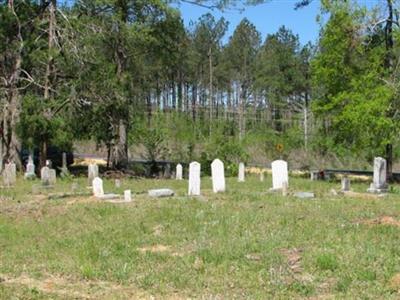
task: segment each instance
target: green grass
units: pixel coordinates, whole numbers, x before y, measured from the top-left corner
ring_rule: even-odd
[[[0,299],[65,299],[91,297],[101,299],[164,298],[223,298],[280,299],[317,297],[378,299],[399,299],[399,289],[391,283],[391,278],[400,272],[400,227],[365,224],[363,220],[368,221],[385,215],[400,220],[400,196],[394,193],[383,199],[356,199],[329,195],[332,188],[340,188],[340,183],[320,182],[290,178],[290,191],[314,191],[317,198],[303,200],[267,192],[271,180],[270,175],[264,183],[253,177],[248,177],[246,183],[237,183],[235,177],[227,180],[228,191],[223,194],[212,194],[210,178],[202,178],[202,198],[190,198],[186,196],[187,182],[170,180],[124,180],[121,188],[115,189],[112,181],[105,180],[105,192],[121,192],[128,188],[132,189],[134,202],[127,204],[103,203],[83,197],[47,200],[46,193],[69,192],[71,181],[58,181],[56,190],[42,191],[42,195],[33,195],[31,185],[40,183],[19,179],[17,188],[0,190],[0,290]],[[177,197],[166,199],[150,199],[144,194],[149,188],[169,187],[176,191]],[[301,258],[294,267],[288,254],[292,249],[299,249]],[[360,183],[351,185],[354,190],[365,191],[369,185]],[[78,179],[81,193],[87,191],[85,178]]]

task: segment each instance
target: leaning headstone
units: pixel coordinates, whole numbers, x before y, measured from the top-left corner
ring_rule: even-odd
[[[45,186],[51,185],[50,184],[50,168],[48,167],[43,167],[40,171],[40,180],[42,181],[42,185]]]
[[[100,197],[104,196],[103,181],[101,178],[97,177],[95,177],[92,182],[93,195],[96,197]]]
[[[89,186],[92,186],[92,182],[94,179],[95,178],[99,176],[99,170],[98,165],[94,164],[89,164],[88,167],[88,182]]]
[[[238,180],[238,182],[244,182],[245,180],[245,166],[243,162],[240,162],[239,165]]]
[[[182,180],[183,176],[182,177],[183,172],[183,168],[181,164],[177,164],[176,169],[176,180]]]
[[[56,183],[56,170],[54,169],[50,169],[49,172],[49,182],[50,186],[54,186]]]
[[[341,180],[341,191],[350,191],[350,179],[347,177],[343,177]]]
[[[131,190],[125,190],[124,193],[124,201],[129,202],[133,201],[132,200],[131,195]]]
[[[3,182],[6,187],[10,187],[15,185],[16,181],[16,164],[14,163],[9,163],[5,164],[3,172]]]
[[[174,191],[170,189],[153,189],[148,191],[148,195],[151,197],[157,197],[155,198],[164,197],[169,197],[174,196]]]
[[[29,155],[28,162],[26,166],[26,171],[24,175],[24,178],[27,179],[32,179],[36,178],[35,170],[35,166],[33,160],[32,155]]]
[[[200,163],[196,162],[192,162],[189,166],[189,175],[188,194],[190,196],[199,196],[200,194],[200,183],[201,185],[200,174],[201,167]]]
[[[368,190],[368,192],[377,193],[382,193],[387,192],[388,188],[386,180],[387,171],[387,167],[386,160],[383,158],[379,157],[375,157],[374,162],[373,182]]]
[[[271,163],[272,171],[272,177],[273,185],[272,189],[282,189],[284,184],[285,183],[286,183],[288,188],[289,183],[287,162],[282,160],[276,160]]]
[[[211,166],[212,180],[213,188],[213,192],[216,193],[221,192],[225,192],[225,182],[224,169],[224,165],[222,161],[218,159],[216,159],[212,162]]]

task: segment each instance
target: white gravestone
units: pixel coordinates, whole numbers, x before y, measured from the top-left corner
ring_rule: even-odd
[[[24,175],[24,178],[27,179],[32,179],[36,177],[35,171],[35,167],[32,156],[30,155],[29,154],[28,162],[26,166],[26,171]]]
[[[43,186],[49,186],[50,184],[50,168],[46,166],[41,169],[41,181]]]
[[[200,194],[200,186],[201,182],[200,175],[201,166],[200,163],[196,162],[192,162],[189,166],[189,180],[188,195],[191,196],[199,196]]]
[[[387,170],[387,164],[385,159],[380,157],[375,157],[374,160],[373,182],[368,190],[369,192],[378,193],[387,192],[387,188],[388,188],[386,180]]]
[[[288,166],[286,161],[280,160],[276,160],[271,163],[272,171],[272,177],[273,185],[272,189],[281,189],[285,186],[287,188],[289,184],[288,173]]]
[[[132,200],[131,195],[131,190],[125,190],[124,193],[124,201],[129,202],[133,201]]]
[[[98,177],[99,174],[99,170],[98,165],[94,164],[89,164],[88,167],[88,180],[89,186],[92,186],[92,182],[94,179],[94,178]]]
[[[350,191],[350,179],[347,177],[343,177],[341,180],[341,191]]]
[[[92,183],[93,195],[96,197],[102,197],[104,196],[103,181],[101,178],[97,177],[93,179]]]
[[[10,187],[16,184],[16,164],[14,163],[6,163],[3,172],[3,182],[6,187]]]
[[[239,163],[238,181],[239,182],[244,182],[245,180],[245,167],[244,163],[240,162],[242,163]]]
[[[212,162],[211,166],[212,180],[213,188],[213,192],[216,193],[221,192],[225,192],[225,182],[224,169],[224,165],[222,161],[218,159],[216,159]]]
[[[176,169],[176,180],[182,180],[183,176],[182,177],[183,172],[183,168],[181,164],[177,164]]]

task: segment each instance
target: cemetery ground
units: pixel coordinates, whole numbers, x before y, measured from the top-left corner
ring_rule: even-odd
[[[313,199],[303,199],[267,192],[272,183],[269,174],[263,183],[256,177],[248,176],[245,182],[237,182],[236,178],[227,178],[227,193],[213,194],[210,177],[202,177],[201,197],[187,197],[187,181],[138,179],[123,180],[121,188],[115,188],[113,180],[104,179],[105,191],[123,193],[123,189],[132,189],[133,202],[120,204],[106,203],[84,194],[92,192],[87,187],[87,178],[78,178],[80,196],[56,197],[64,192],[70,192],[72,181],[59,179],[54,189],[32,191],[32,185],[40,185],[40,181],[28,181],[18,178],[16,188],[0,189],[0,299],[151,299],[183,299],[192,298],[215,299],[248,298],[300,298],[321,299],[342,298],[399,299],[400,293],[400,187],[395,185],[388,197],[349,197],[331,194],[331,188],[340,189],[340,182],[325,182],[291,177],[289,191],[314,191],[317,197]],[[170,187],[177,193],[173,198],[150,199],[147,195],[147,189]],[[352,189],[361,193],[367,189],[368,183],[352,183]]]

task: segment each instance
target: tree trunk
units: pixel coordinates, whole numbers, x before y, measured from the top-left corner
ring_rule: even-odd
[[[118,124],[115,129],[116,131],[116,138],[115,138],[111,153],[111,165],[112,167],[117,169],[121,169],[126,167],[128,163],[128,155],[127,136],[127,132],[126,125],[122,119],[120,119]]]

